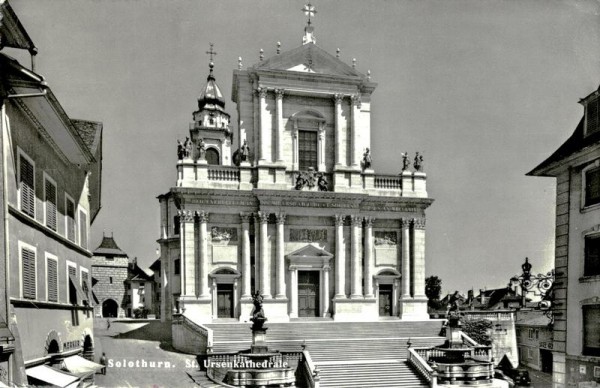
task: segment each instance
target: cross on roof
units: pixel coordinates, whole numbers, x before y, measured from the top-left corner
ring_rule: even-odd
[[[216,53],[213,49],[214,44],[213,43],[209,43],[210,45],[210,50],[205,53],[210,55],[210,60],[212,63],[213,59],[213,55],[217,55],[217,51]]]
[[[314,17],[317,12],[314,6],[313,6],[309,3],[307,4],[306,4],[302,10],[307,17],[308,15],[308,25],[312,24],[311,23],[311,17]]]

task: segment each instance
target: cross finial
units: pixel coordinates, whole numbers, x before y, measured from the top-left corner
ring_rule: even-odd
[[[218,54],[213,49],[214,45],[213,43],[209,43],[210,47],[210,50],[205,53],[210,55],[210,62],[213,62],[213,56]]]
[[[311,17],[314,17],[317,12],[314,6],[313,6],[309,3],[307,4],[306,4],[302,10],[307,17],[308,15],[308,21],[307,23],[310,27],[311,23]]]

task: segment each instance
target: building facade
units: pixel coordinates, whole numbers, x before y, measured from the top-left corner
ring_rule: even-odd
[[[236,105],[238,119],[235,131],[225,108],[225,101],[213,73],[213,62],[190,127],[190,136],[178,145],[177,179],[174,187],[159,197],[160,207],[161,317],[168,320],[174,311],[182,312],[195,322],[209,322],[224,318],[247,321],[252,310],[251,293],[260,292],[269,321],[286,321],[301,317],[330,317],[336,320],[376,320],[383,316],[415,320],[428,319],[425,289],[425,211],[433,201],[426,193],[426,175],[422,170],[422,156],[398,158],[401,168],[393,175],[376,174],[371,159],[371,117],[371,96],[377,85],[366,75],[317,46],[311,23],[306,26],[302,46],[264,59],[262,52],[259,63],[244,70],[241,62],[233,75],[232,98]]]
[[[584,115],[570,138],[549,157],[527,175],[553,177],[557,180],[556,207],[556,240],[555,257],[556,279],[554,286],[553,369],[554,386],[593,386],[600,381],[600,116],[600,89],[580,100],[584,108]]]
[[[523,309],[517,312],[516,326],[517,342],[519,353],[520,364],[527,366],[533,369],[548,373],[552,373],[553,331],[548,318],[544,311]]]
[[[96,317],[112,318],[123,317],[135,317],[136,310],[153,309],[153,279],[137,265],[137,258],[130,259],[126,253],[118,247],[113,237],[104,235],[101,244],[94,250],[92,260],[93,293],[95,302],[94,313]]]
[[[90,226],[100,208],[102,137],[102,123],[70,119],[42,76],[0,51],[0,115],[3,213],[2,264],[0,268],[4,273],[2,281],[3,305],[0,321],[8,325],[2,332],[4,340],[7,328],[13,338],[14,353],[10,360],[4,361],[4,345],[0,346],[0,382],[21,385],[29,383],[52,382],[39,378],[49,366],[72,364],[78,354],[94,358],[93,316],[90,301],[91,279],[91,253],[88,246]],[[7,1],[0,4],[2,43],[14,48],[27,48],[33,55],[38,50],[31,44],[20,45],[31,41]]]

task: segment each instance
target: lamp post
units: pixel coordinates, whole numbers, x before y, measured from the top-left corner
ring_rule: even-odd
[[[553,286],[555,278],[555,273],[553,269],[545,274],[532,275],[531,271],[532,267],[526,256],[525,261],[521,266],[522,274],[518,276],[515,276],[510,280],[518,282],[521,288],[522,298],[522,307],[525,306],[527,292],[532,292],[537,296],[541,297],[538,307],[542,310],[549,319],[551,324],[553,323],[553,315],[552,311],[554,295],[553,294]]]

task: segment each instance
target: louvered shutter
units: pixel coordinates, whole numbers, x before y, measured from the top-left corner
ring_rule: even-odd
[[[600,130],[600,99],[595,99],[597,100],[591,102],[587,104],[587,128],[586,132],[588,135],[597,131]]]
[[[66,202],[67,226],[67,238],[71,241],[75,241],[75,215],[74,204],[71,200],[67,200]]]
[[[21,155],[20,158],[20,179],[21,201],[21,210],[25,213],[35,218],[35,210],[34,206],[35,202],[34,181],[34,167],[25,157]]]
[[[35,252],[24,247],[21,252],[22,266],[22,286],[23,298],[30,299],[36,299],[36,279],[35,262],[36,258],[35,256]]]
[[[46,213],[46,225],[52,230],[56,231],[57,227],[56,217],[57,209],[57,199],[56,188],[53,183],[46,179],[45,184],[45,191]]]
[[[47,275],[48,291],[48,301],[57,302],[58,300],[57,278],[58,274],[57,265],[57,261],[52,259],[48,259],[47,265],[48,271]]]
[[[79,213],[79,220],[80,226],[79,224],[80,234],[80,246],[86,249],[88,248],[87,243],[87,217],[85,212],[81,211]]]
[[[589,206],[600,202],[600,168],[596,168],[586,172],[585,179],[586,183],[585,192],[585,206]]]

